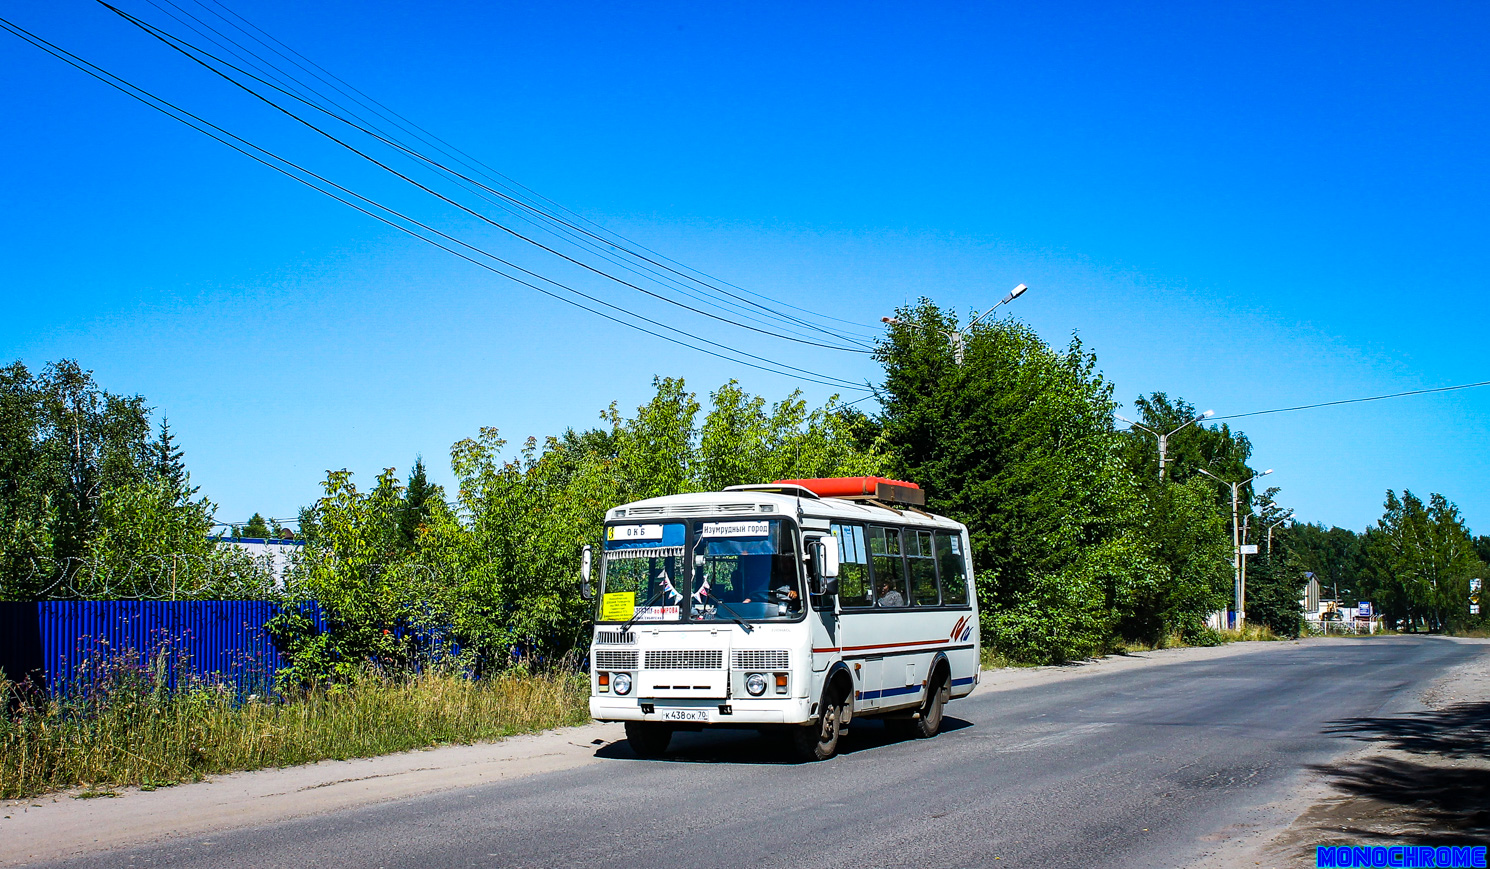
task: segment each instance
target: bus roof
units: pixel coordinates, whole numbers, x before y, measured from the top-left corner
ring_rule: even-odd
[[[618,506],[606,512],[606,520],[619,520],[653,518],[719,518],[733,516],[754,516],[788,515],[794,518],[871,522],[948,528],[964,528],[963,524],[949,518],[914,509],[894,509],[867,501],[782,493],[778,491],[756,491],[741,488],[728,491],[681,494],[646,499]]]

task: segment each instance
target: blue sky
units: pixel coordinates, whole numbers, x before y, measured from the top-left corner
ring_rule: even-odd
[[[924,295],[964,312],[987,307],[1020,281],[1033,289],[1008,309],[1057,345],[1079,332],[1124,402],[1158,389],[1226,414],[1490,379],[1482,354],[1490,261],[1483,42],[1490,10],[1479,4],[694,4],[233,3],[232,10],[485,163],[613,231],[739,286],[871,328],[898,305]],[[512,440],[590,425],[612,400],[631,408],[649,395],[652,375],[682,376],[703,393],[732,377],[774,400],[797,384],[632,333],[497,278],[322,197],[165,118],[8,35],[0,33],[0,257],[4,261],[0,356],[34,365],[75,357],[109,390],[144,394],[180,435],[193,477],[227,520],[292,514],[315,497],[326,469],[349,467],[364,481],[421,453],[444,482],[449,444],[493,424]],[[259,144],[530,267],[721,342],[856,382],[877,376],[867,357],[794,345],[684,315],[553,261],[337,150],[90,1],[18,2],[4,17]],[[1378,517],[1386,488],[1444,492],[1478,531],[1490,533],[1490,388],[1238,420],[1299,518],[1360,529]],[[122,8],[189,36],[148,0],[127,0]],[[815,403],[833,390],[805,385]]]

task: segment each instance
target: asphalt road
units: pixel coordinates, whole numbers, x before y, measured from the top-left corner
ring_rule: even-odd
[[[1411,710],[1419,693],[1441,670],[1483,652],[1476,647],[1414,637],[1356,643],[1282,644],[1256,653],[1116,672],[976,696],[950,705],[948,729],[932,741],[892,741],[877,722],[855,723],[844,755],[818,765],[789,763],[751,732],[681,734],[667,759],[637,761],[623,743],[599,748],[604,763],[316,817],[49,864],[82,867],[372,867],[434,869],[447,867],[670,866],[1156,867],[1194,865],[1208,836],[1284,792],[1298,772],[1347,750],[1353,743],[1325,732],[1333,720]]]

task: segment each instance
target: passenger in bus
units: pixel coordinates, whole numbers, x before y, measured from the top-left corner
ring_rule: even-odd
[[[893,588],[888,580],[884,580],[880,584],[877,606],[886,608],[893,607],[905,607],[905,601],[901,593]]]

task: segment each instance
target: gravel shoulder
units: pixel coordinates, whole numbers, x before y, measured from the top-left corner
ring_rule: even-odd
[[[1358,742],[1332,762],[1303,771],[1285,798],[1250,810],[1248,817],[1208,838],[1217,845],[1196,866],[1226,869],[1302,869],[1316,866],[1315,849],[1318,845],[1467,844],[1490,839],[1490,640],[1441,637],[1438,641],[1481,646],[1481,655],[1446,672],[1422,691],[1414,707],[1391,714],[1337,721],[1330,732]],[[1364,642],[1391,642],[1391,637]]]
[[[620,725],[595,723],[487,743],[444,747],[365,759],[328,761],[297,767],[237,773],[150,791],[123,789],[105,797],[85,798],[76,790],[36,798],[0,802],[0,866],[19,865],[183,837],[205,835],[540,774],[602,762],[598,752],[625,738]],[[1059,666],[984,671],[975,694],[999,692],[1135,669],[1256,653],[1279,643],[1236,643],[1212,648],[1185,648],[1117,656]]]

